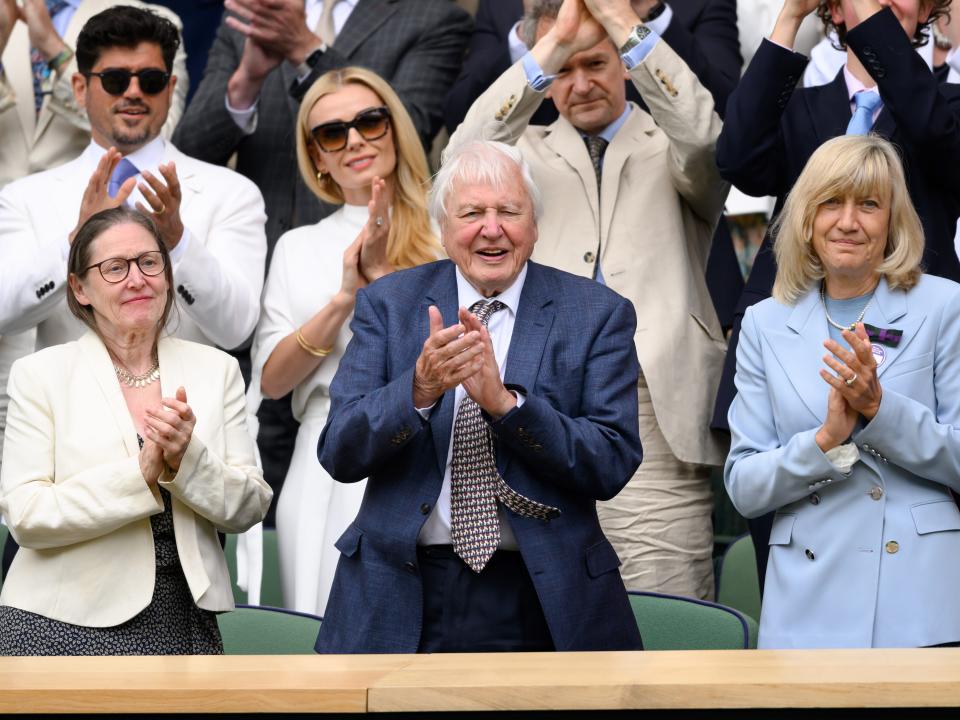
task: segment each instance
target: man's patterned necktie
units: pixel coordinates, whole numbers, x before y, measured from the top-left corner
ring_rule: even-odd
[[[33,76],[33,82],[35,98],[35,107],[36,115],[39,116],[45,94],[49,94],[48,81],[51,72],[48,63],[37,48],[31,47],[31,61]],[[47,0],[47,6],[51,19],[63,10],[69,3],[63,0]]]
[[[500,536],[497,501],[521,516],[545,520],[559,515],[559,510],[527,498],[508,486],[496,468],[492,433],[482,417],[480,407],[468,396],[461,401],[454,424],[451,469],[451,536],[454,550],[474,572],[480,573],[499,546]],[[479,301],[469,308],[485,327],[492,314],[507,307],[501,302],[494,300],[488,303]]]

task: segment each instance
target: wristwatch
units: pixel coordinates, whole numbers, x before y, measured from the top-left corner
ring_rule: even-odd
[[[622,57],[639,44],[653,32],[642,23],[635,26],[630,32],[624,44],[619,49],[619,53]]]
[[[295,69],[296,78],[302,78],[310,74],[310,73],[320,59],[326,49],[326,44],[323,44],[308,54],[304,61],[299,64]]]

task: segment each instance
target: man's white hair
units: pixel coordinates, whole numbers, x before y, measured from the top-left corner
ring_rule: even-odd
[[[441,228],[447,215],[446,201],[454,185],[484,184],[499,189],[504,188],[513,169],[519,170],[527,193],[533,206],[535,219],[538,223],[543,213],[541,194],[521,153],[516,147],[499,141],[475,139],[448,148],[443,157],[442,165],[435,177],[429,200],[429,214]]]

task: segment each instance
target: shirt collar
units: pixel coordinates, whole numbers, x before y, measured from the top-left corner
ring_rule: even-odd
[[[495,297],[502,303],[516,316],[523,287],[528,267],[526,262],[511,286]],[[468,309],[476,302],[482,300],[486,301],[493,298],[485,298],[474,288],[457,267],[456,272],[458,299],[458,305]]]
[[[852,74],[845,63],[843,67],[844,78],[848,94],[849,101],[853,102],[856,93],[862,91],[869,91],[878,92],[877,86],[873,85],[868,87]]]
[[[165,141],[159,136],[153,140],[132,153],[125,156],[138,170],[146,170],[156,171],[157,167],[162,163],[165,155]],[[92,170],[107,150],[91,140],[91,141],[84,153],[85,160]]]
[[[630,103],[626,103],[623,113],[615,120],[600,132],[598,136],[606,140],[608,144],[612,141],[615,135],[626,121],[632,109]],[[586,137],[587,133],[581,133]]]

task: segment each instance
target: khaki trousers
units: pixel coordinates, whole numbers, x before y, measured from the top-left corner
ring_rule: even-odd
[[[638,385],[639,407],[639,430],[643,448],[642,464],[623,490],[613,500],[597,503],[597,509],[602,529],[622,560],[621,574],[627,590],[650,591],[710,600],[714,599],[712,510],[713,500],[709,466],[681,462],[674,456],[658,425],[645,379],[641,374]]]

